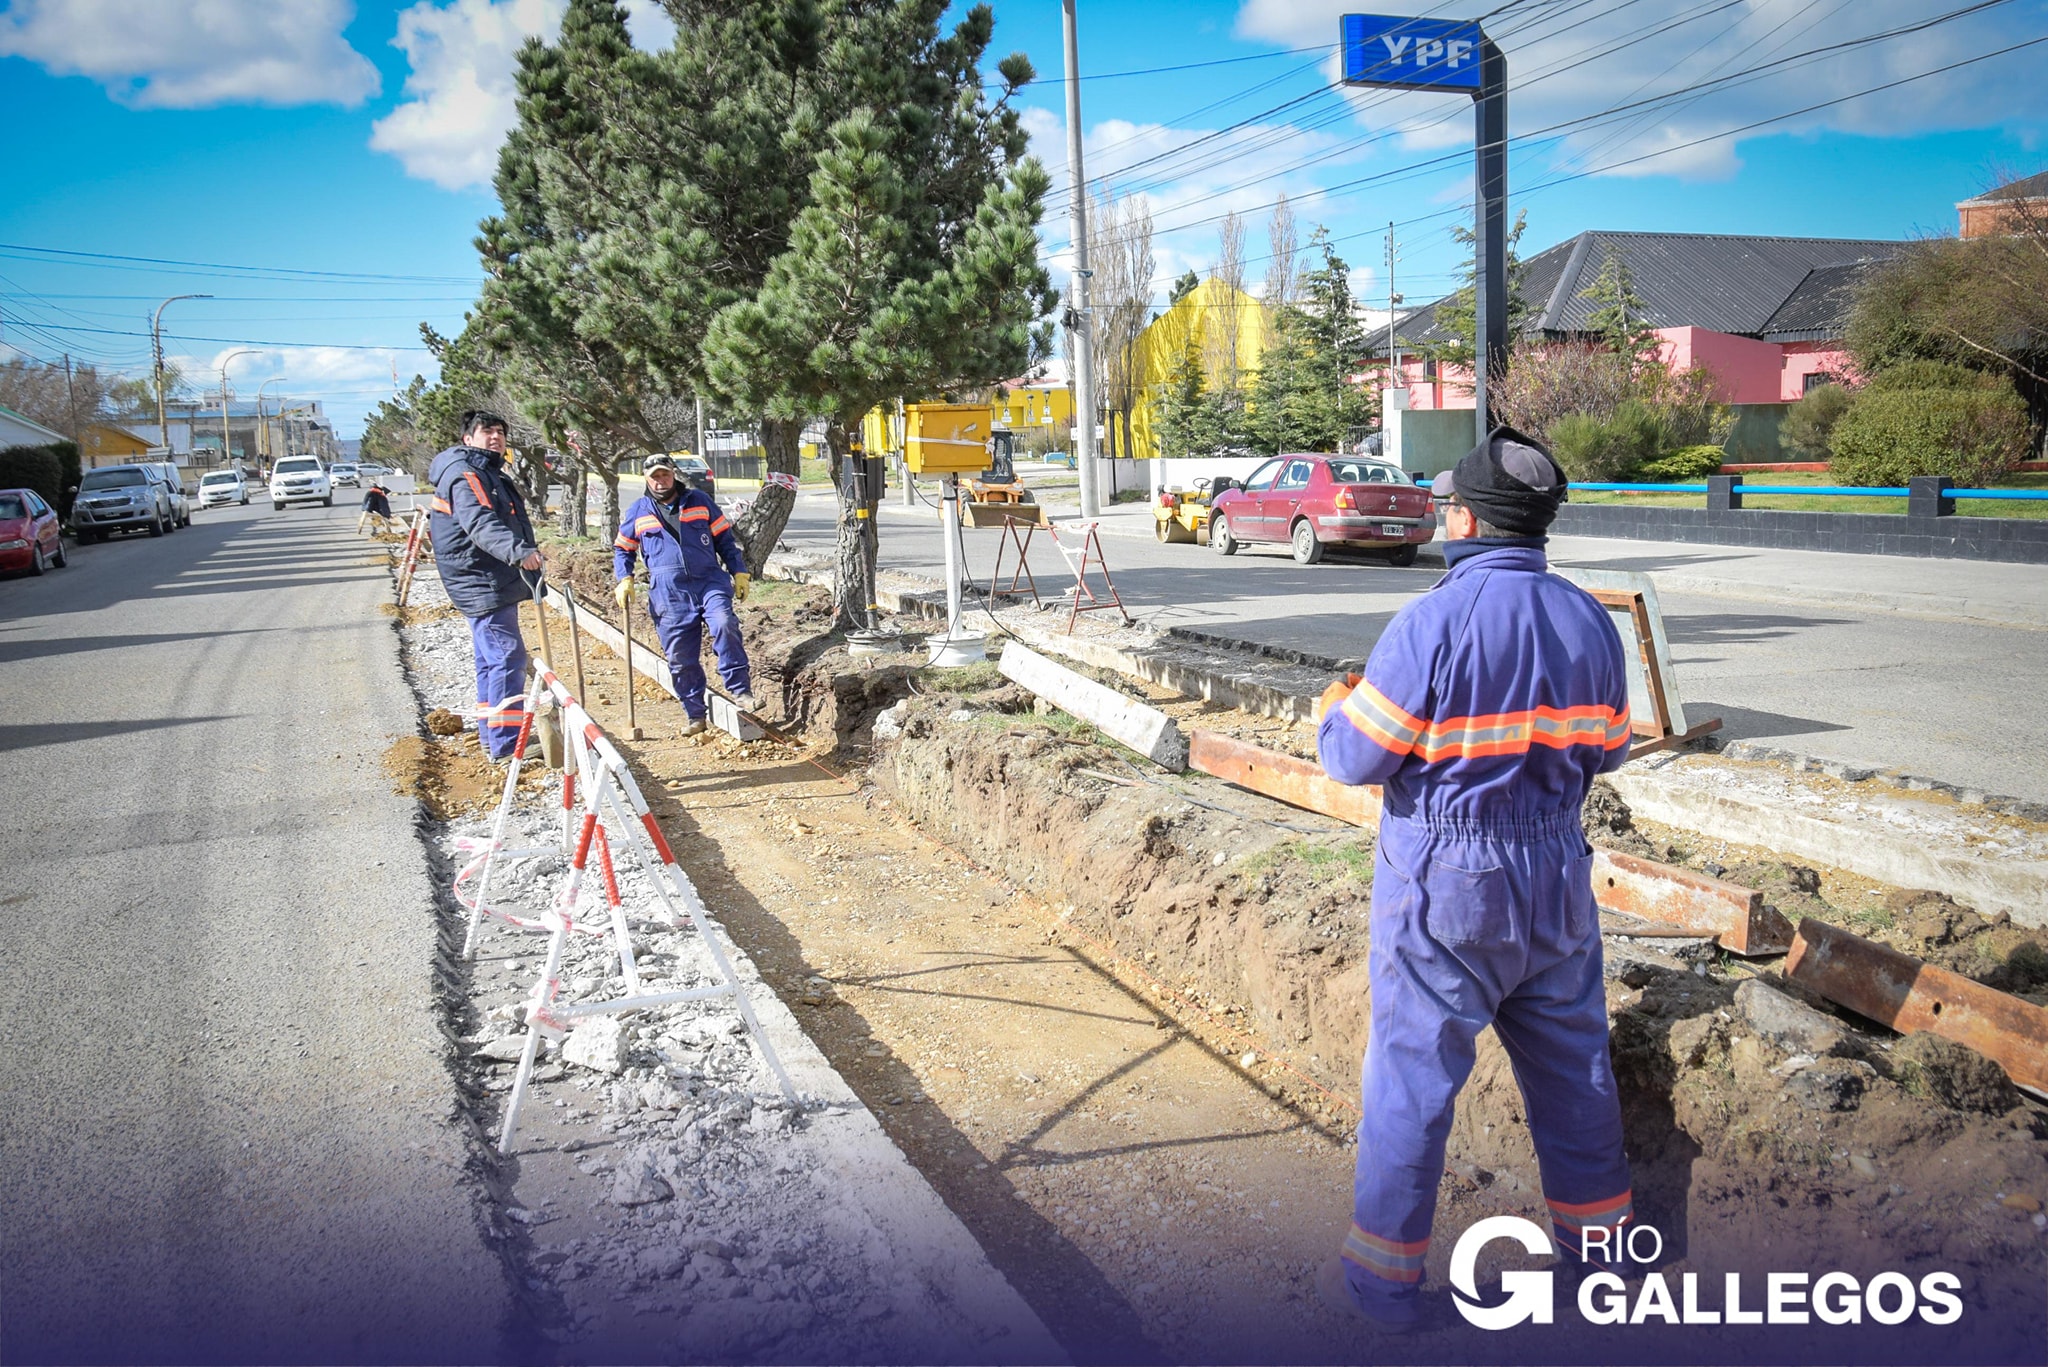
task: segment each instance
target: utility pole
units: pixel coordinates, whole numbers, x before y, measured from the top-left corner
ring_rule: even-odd
[[[1398,387],[1396,378],[1399,373],[1399,360],[1396,348],[1395,310],[1402,297],[1395,290],[1396,243],[1395,236],[1395,223],[1390,220],[1386,242],[1387,280],[1389,301],[1387,339],[1388,371],[1387,389]]]
[[[695,448],[694,453],[709,466],[706,444],[705,423],[703,402],[701,396],[694,396]]]
[[[1070,232],[1074,261],[1067,318],[1073,342],[1074,372],[1070,377],[1075,409],[1074,433],[1080,484],[1081,516],[1091,518],[1101,515],[1094,428],[1095,400],[1092,366],[1091,319],[1088,301],[1090,279],[1087,216],[1087,184],[1084,170],[1075,0],[1062,0],[1070,183]]]
[[[77,406],[71,358],[67,351],[63,356],[67,387],[67,403],[70,420],[70,433],[73,444],[83,452],[83,445],[79,428]]]
[[[167,298],[155,310],[152,323],[152,335],[155,382],[161,442],[168,455],[170,447],[165,397],[165,375],[160,325],[162,313],[169,303],[185,299],[211,299],[211,294],[187,294]]]
[[[1508,346],[1508,287],[1506,259],[1507,115],[1507,68],[1505,58],[1495,44],[1481,35],[1479,47],[1481,82],[1474,105],[1476,154],[1475,201],[1475,313],[1474,384],[1476,441],[1484,443],[1491,429],[1492,390],[1506,366]]]

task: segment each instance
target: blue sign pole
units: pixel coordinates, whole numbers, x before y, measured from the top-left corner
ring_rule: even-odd
[[[1474,375],[1476,439],[1483,441],[1491,426],[1489,379],[1505,371],[1508,343],[1506,247],[1506,110],[1507,72],[1505,58],[1476,22],[1352,14],[1341,17],[1340,30],[1345,83],[1364,87],[1457,92],[1475,100],[1475,352]]]

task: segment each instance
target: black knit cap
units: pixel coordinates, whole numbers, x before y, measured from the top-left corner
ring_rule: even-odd
[[[1559,505],[1568,499],[1568,475],[1540,442],[1504,424],[1491,430],[1487,438],[1462,457],[1452,470],[1437,475],[1431,486],[1434,497],[1449,498],[1453,493],[1483,521],[1509,535],[1532,536],[1544,534],[1554,520]]]

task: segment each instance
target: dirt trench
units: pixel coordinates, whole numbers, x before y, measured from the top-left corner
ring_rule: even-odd
[[[1370,892],[1370,837],[1206,780],[1166,779],[1067,717],[1040,715],[989,667],[936,673],[902,657],[852,661],[824,631],[829,615],[819,592],[765,583],[743,611],[760,695],[782,701],[784,739],[748,744],[676,736],[673,704],[644,682],[638,694],[650,741],[624,744],[694,880],[827,1054],[1078,1360],[1358,1360],[1369,1350],[1313,1301],[1312,1267],[1333,1248],[1348,1214],[1348,1142],[1367,1017],[1364,906]],[[1730,960],[1613,954],[1609,1006],[1641,1216],[1667,1234],[1670,1267],[1737,1265],[1760,1245],[1831,1250],[1841,1266],[1956,1269],[1974,1306],[2039,1305],[2048,1241],[2035,1217],[2048,1190],[2048,1122],[1974,1055],[1935,1040],[1902,1041],[1829,1012],[1839,1031],[1817,1057],[1758,1029],[1738,992],[1757,969]],[[1542,1198],[1511,1072],[1489,1034],[1460,1106],[1441,1192],[1440,1231],[1491,1213],[1542,1217]],[[1828,917],[2011,990],[2039,993],[2042,938],[1906,890],[1889,890],[1877,909]],[[1697,865],[1730,854],[1686,834],[1639,826],[1607,794],[1590,814],[1596,840]],[[1728,872],[1763,887],[1787,914],[1828,914],[1836,874],[1784,865],[1761,854]],[[1205,703],[1171,702],[1168,710],[1299,754],[1303,737]],[[618,734],[617,662],[590,648],[592,710]],[[1461,1325],[1426,1335],[1416,1358],[1470,1357]],[[1740,1360],[1757,1348],[1703,1333],[1699,1360]],[[1981,1351],[2033,1351],[2039,1315]],[[1437,1241],[1428,1274],[1442,1286],[1449,1241]],[[1116,679],[1127,692],[1164,701],[1151,686]]]

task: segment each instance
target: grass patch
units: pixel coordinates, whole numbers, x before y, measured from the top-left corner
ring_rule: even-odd
[[[1374,853],[1371,841],[1325,841],[1287,840],[1256,853],[1239,865],[1238,873],[1249,878],[1259,877],[1269,872],[1298,870],[1317,882],[1345,879],[1370,884],[1373,874]]]
[[[1871,905],[1858,910],[1849,911],[1844,917],[1846,928],[1867,937],[1894,928],[1895,917],[1892,911],[1881,905]]]
[[[918,670],[914,676],[918,682],[934,691],[961,693],[976,693],[1001,686],[1006,682],[994,660],[983,660],[966,666],[941,668],[928,667]]]
[[[1905,516],[1908,501],[1903,497],[1871,497],[1804,495],[1744,495],[1744,509],[1862,513]],[[1705,507],[1705,494],[1573,491],[1571,500],[1576,503],[1679,507]],[[1955,501],[1956,516],[2048,519],[2048,500],[2032,501],[1961,499]],[[1746,472],[1745,483],[1779,486],[1838,486],[1837,476],[1820,472]],[[2005,477],[1990,488],[2048,490],[2048,474],[2025,473]]]

